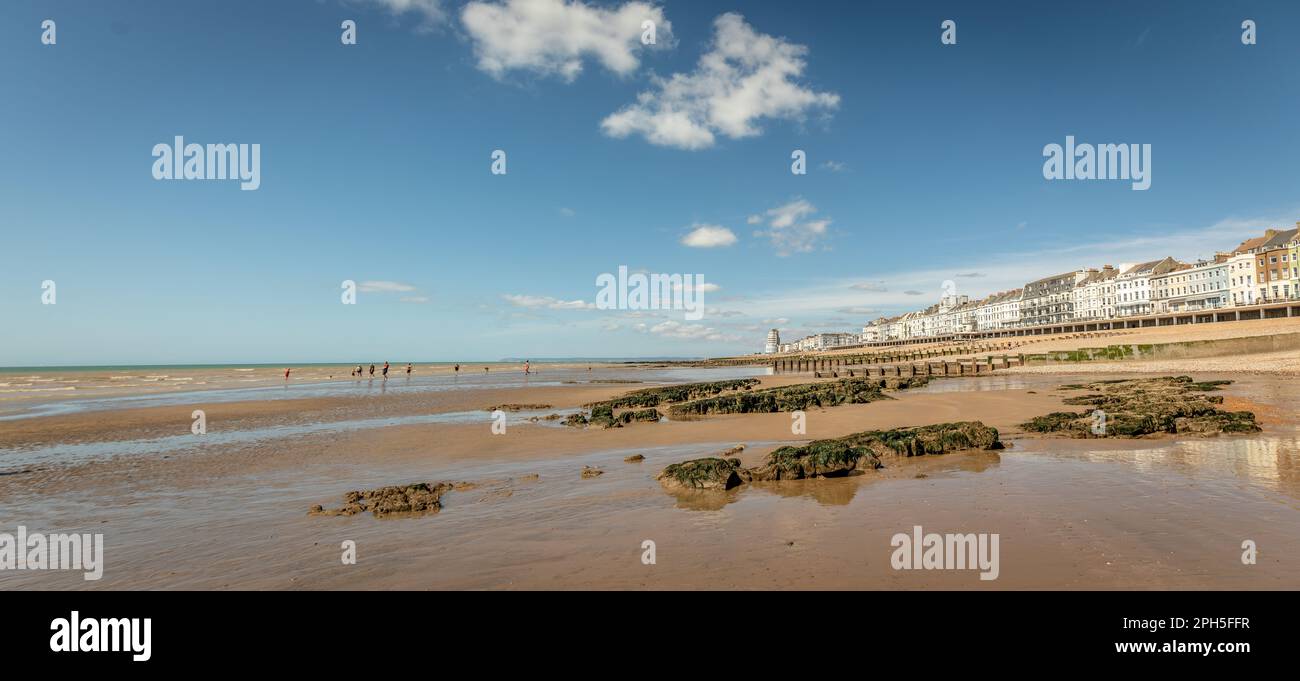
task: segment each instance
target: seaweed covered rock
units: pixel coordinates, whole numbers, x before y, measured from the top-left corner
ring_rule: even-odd
[[[665,403],[681,402],[716,395],[729,391],[748,390],[761,382],[757,379],[749,378],[720,381],[695,383],[651,388],[634,391],[610,400],[585,406],[593,407],[597,404],[606,404],[613,408],[636,408],[655,407]]]
[[[630,410],[615,414],[612,406],[607,403],[598,403],[592,406],[591,414],[586,423],[591,426],[606,428],[617,428],[635,422],[657,422],[662,418],[656,408],[637,410]]]
[[[588,419],[585,414],[580,412],[578,413],[572,414],[565,418],[563,422],[564,426],[579,427],[584,427],[588,425]]]
[[[445,482],[436,483],[415,483],[406,485],[388,486],[372,490],[347,492],[344,497],[344,504],[341,508],[328,510],[318,505],[311,508],[311,515],[338,515],[349,516],[369,511],[376,517],[436,513],[441,509],[441,497],[447,492],[453,489],[453,484]]]
[[[599,427],[607,428],[616,427],[612,405],[605,403],[594,405],[588,418],[589,425]]]
[[[723,490],[752,481],[773,481],[836,477],[862,470],[872,470],[882,467],[881,457],[938,454],[962,450],[994,450],[1002,448],[998,431],[979,422],[956,422],[918,427],[860,432],[840,438],[815,441],[801,446],[785,446],[772,451],[761,466],[747,469],[741,466],[738,459],[714,458],[698,459],[668,466],[658,478],[666,487],[674,488]]]
[[[820,440],[801,446],[784,446],[769,454],[764,465],[752,470],[752,478],[759,481],[784,480],[842,476],[854,471],[879,468],[882,464],[876,455],[862,447],[840,440]]]
[[[665,487],[671,489],[715,490],[724,491],[748,482],[751,478],[749,471],[741,466],[739,460],[734,458],[728,459],[712,457],[692,460],[667,466],[656,479]]]
[[[1027,431],[1062,435],[1075,438],[1113,437],[1130,438],[1162,434],[1215,435],[1221,433],[1247,433],[1260,431],[1253,413],[1246,411],[1230,412],[1218,408],[1223,402],[1222,396],[1206,395],[1232,382],[1222,380],[1198,382],[1187,376],[1133,379],[1116,379],[1061,386],[1061,390],[1088,392],[1064,399],[1065,404],[1091,407],[1079,412],[1056,412],[1035,418],[1020,425]]]
[[[864,447],[879,455],[888,454],[904,456],[916,456],[947,453],[953,451],[971,449],[993,450],[1002,448],[997,429],[978,422],[955,422],[908,428],[900,428],[882,431],[869,431],[842,438],[847,442]]]
[[[672,416],[694,416],[712,414],[758,413],[773,413],[807,409],[811,407],[827,407],[845,404],[862,404],[891,398],[882,393],[881,381],[864,378],[848,378],[834,381],[794,385],[735,393],[696,400],[671,406],[668,413]]]

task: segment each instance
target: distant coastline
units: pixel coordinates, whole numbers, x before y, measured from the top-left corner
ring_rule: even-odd
[[[236,362],[204,363],[149,364],[58,365],[36,366],[0,366],[0,373],[20,373],[36,371],[72,371],[85,372],[127,370],[160,370],[246,368],[282,368],[343,367],[354,366],[361,360],[328,362],[299,362],[289,361],[269,363],[242,363]],[[490,366],[520,364],[527,360],[535,364],[555,364],[589,362],[595,364],[603,364],[678,361],[696,361],[704,358],[686,357],[568,358],[531,358],[507,358],[495,360],[479,360],[475,359],[438,361],[399,359],[388,359],[396,365],[409,363],[425,366]],[[369,364],[373,360],[364,360],[363,364]]]

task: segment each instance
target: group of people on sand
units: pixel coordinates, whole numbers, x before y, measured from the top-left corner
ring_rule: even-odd
[[[352,370],[351,375],[355,377],[365,377],[365,371],[362,365],[358,365]],[[385,361],[381,370],[382,376],[385,380],[387,378],[390,370],[390,366],[389,362]],[[374,377],[376,369],[376,365],[370,363],[369,368],[369,373],[370,379]],[[406,366],[405,372],[409,377],[413,370],[413,365],[409,362]]]
[[[366,370],[360,364],[351,370],[350,375],[354,377],[366,377]],[[382,378],[387,379],[390,370],[390,366],[389,362],[385,361],[381,369]],[[525,359],[523,370],[525,376],[533,373],[530,361]],[[370,364],[368,369],[369,377],[373,379],[376,371],[376,364]],[[409,362],[406,366],[405,372],[409,377],[413,371],[413,365]],[[453,366],[454,374],[458,375],[461,367],[462,366],[458,363]],[[284,374],[285,380],[289,380],[291,368],[286,368]],[[483,366],[485,374],[490,373],[490,367]]]

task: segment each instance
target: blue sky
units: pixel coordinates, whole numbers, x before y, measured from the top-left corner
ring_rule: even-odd
[[[753,2],[579,3],[560,0],[356,0],[71,2],[11,0],[0,10],[0,235],[5,247],[0,273],[0,365],[493,359],[508,356],[695,356],[757,351],[773,325],[786,336],[859,328],[867,319],[932,304],[946,278],[976,297],[1076,267],[1209,255],[1269,226],[1291,227],[1299,218],[1300,5],[1293,3],[1101,3],[1054,8],[1043,2]],[[623,266],[652,272],[704,274],[706,318],[590,309],[597,275]],[[1041,150],[1068,135],[1085,142],[1152,144],[1152,188],[1133,192],[1126,182],[1046,181]],[[177,135],[191,142],[261,144],[261,188],[242,192],[234,181],[154,181],[151,149]],[[698,226],[722,227],[736,237],[731,245],[695,248],[682,242]],[[370,282],[355,305],[340,305],[341,281]],[[640,44],[640,16],[659,18],[657,45]],[[774,79],[758,93],[731,90],[746,75]],[[358,45],[340,44],[342,20],[358,22]],[[1241,45],[1242,20],[1258,23],[1258,45]],[[957,45],[939,44],[944,19],[957,21]],[[507,175],[489,173],[494,149],[507,151]],[[57,22],[57,45],[41,45],[41,21]],[[41,281],[57,282],[57,305],[41,305]],[[808,174],[790,174],[790,153],[807,153]]]

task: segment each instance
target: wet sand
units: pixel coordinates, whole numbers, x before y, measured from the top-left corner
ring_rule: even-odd
[[[1264,434],[1187,440],[1073,441],[1024,436],[1014,424],[1060,408],[1059,376],[992,376],[937,381],[923,389],[895,393],[896,400],[809,411],[806,436],[792,435],[787,414],[735,415],[586,431],[509,420],[505,435],[493,435],[487,411],[480,422],[416,423],[269,438],[213,447],[182,446],[163,454],[105,456],[13,470],[5,457],[72,441],[106,444],[190,426],[188,405],[40,417],[0,425],[0,529],[104,532],[108,564],[102,582],[85,582],[75,573],[0,572],[0,588],[972,588],[1298,588],[1300,580],[1300,433],[1290,415],[1298,390],[1284,380],[1248,376],[1225,392],[1231,407],[1257,410]],[[1009,449],[887,461],[883,471],[839,479],[758,484],[722,493],[668,494],[653,478],[665,465],[747,443],[741,458],[751,465],[776,446],[866,429],[976,419],[1000,428]],[[228,403],[209,411],[209,427],[251,430],[314,420],[480,410],[503,403],[548,403],[559,410],[642,386],[577,384],[438,393]],[[969,571],[895,571],[889,566],[890,537],[917,524],[933,532],[1000,533],[1001,577],[988,583]],[[448,493],[441,513],[420,518],[314,517],[305,514],[312,504],[337,505],[345,491],[399,483],[437,480],[473,481],[477,486]],[[1242,566],[1240,544],[1248,538],[1260,546],[1259,565]],[[357,541],[359,564],[341,565],[340,541]],[[657,563],[643,566],[641,543],[648,538],[656,543]],[[787,384],[807,378],[770,375],[764,384]],[[599,466],[605,475],[582,480],[583,465]],[[640,453],[646,461],[629,465],[622,458]]]

